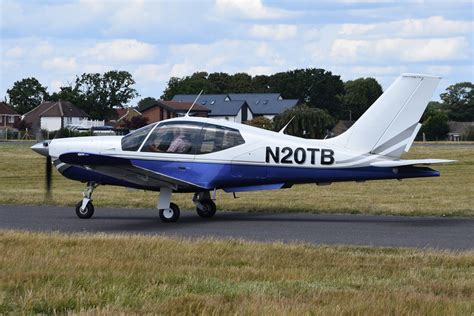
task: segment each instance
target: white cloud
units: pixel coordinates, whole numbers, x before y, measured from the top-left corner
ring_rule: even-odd
[[[61,81],[57,80],[53,80],[48,87],[48,91],[49,90],[53,92],[57,92],[61,89],[60,88],[64,86],[64,85]]]
[[[363,24],[343,24],[341,25],[338,33],[343,36],[359,36],[363,35],[371,37],[384,37],[388,34],[394,37],[418,37],[447,36],[455,34],[461,34],[470,33],[474,27],[474,22],[470,21],[456,20],[448,20],[440,16],[433,16],[425,19],[406,19],[383,23]]]
[[[77,64],[76,59],[73,57],[69,58],[61,57],[55,57],[53,58],[44,60],[42,63],[43,68],[50,70],[54,70],[63,73],[72,73],[76,70],[78,65]]]
[[[102,61],[129,61],[144,60],[152,58],[157,54],[157,50],[155,46],[150,44],[133,39],[117,39],[111,41],[101,42],[97,44],[92,48],[86,50],[83,56]]]
[[[155,82],[168,80],[170,76],[170,65],[166,64],[146,64],[138,66],[133,75],[136,80],[139,81]]]
[[[453,67],[449,66],[433,65],[431,65],[426,67],[425,73],[430,74],[441,76],[446,76],[452,73],[453,69]]]
[[[216,9],[218,13],[223,16],[229,17],[240,18],[242,17],[250,19],[276,19],[294,16],[296,14],[289,11],[263,5],[261,0],[216,0]]]
[[[5,57],[10,58],[19,58],[23,56],[24,54],[24,50],[20,47],[17,46],[9,49],[5,51]]]
[[[244,71],[245,72],[253,76],[258,75],[268,75],[272,74],[276,72],[275,68],[270,66],[253,66]]]
[[[330,53],[330,57],[334,59],[334,61],[343,63],[370,62],[377,62],[402,61],[406,62],[460,60],[468,58],[469,45],[464,37],[454,37],[452,38],[414,39],[404,39],[398,38],[375,40],[356,40],[338,39],[333,42]]]
[[[297,25],[288,25],[280,24],[278,25],[253,25],[250,29],[250,34],[254,37],[263,39],[280,40],[288,40],[294,38],[297,34]]]

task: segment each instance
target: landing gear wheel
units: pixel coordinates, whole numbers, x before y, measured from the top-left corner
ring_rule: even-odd
[[[76,204],[76,214],[79,218],[83,219],[87,219],[92,217],[94,213],[94,206],[93,206],[92,202],[87,203],[86,207],[83,210],[81,209],[82,205],[82,201],[81,201]]]
[[[210,218],[214,216],[216,212],[216,206],[214,202],[210,199],[206,198],[198,202],[199,203],[196,209],[198,215],[203,218]]]
[[[160,219],[164,222],[175,222],[179,219],[180,215],[180,210],[178,206],[174,203],[170,203],[170,207],[167,209],[160,209],[159,212]]]

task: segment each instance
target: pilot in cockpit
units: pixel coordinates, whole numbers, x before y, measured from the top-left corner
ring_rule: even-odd
[[[191,143],[186,138],[186,136],[181,128],[174,128],[173,133],[174,131],[174,138],[166,152],[173,153],[184,153],[188,152],[191,147]]]

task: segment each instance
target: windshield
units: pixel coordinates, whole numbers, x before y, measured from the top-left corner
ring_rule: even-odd
[[[122,146],[122,150],[127,151],[137,151],[145,139],[146,137],[156,124],[157,123],[154,123],[141,128],[123,137],[121,141]]]

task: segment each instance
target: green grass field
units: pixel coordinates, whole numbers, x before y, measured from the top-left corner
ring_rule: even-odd
[[[304,244],[259,243],[234,240],[223,241],[209,240],[186,240],[144,236],[104,235],[73,235],[0,231],[0,313],[28,314],[35,313],[50,314],[55,313],[108,314],[148,313],[171,314],[302,314],[347,315],[472,315],[474,308],[474,252],[442,252],[389,248],[312,246]]]
[[[441,173],[441,177],[421,179],[374,181],[362,183],[335,183],[330,186],[300,185],[289,189],[273,191],[263,191],[238,194],[239,199],[234,199],[232,195],[218,191],[217,209],[231,211],[303,212],[326,213],[351,213],[454,216],[474,216],[474,184],[474,147],[413,147],[404,158],[441,158],[458,160],[458,163],[434,166]],[[66,179],[54,169],[53,184],[53,199],[45,202],[44,191],[44,166],[45,158],[31,151],[28,144],[1,144],[0,149],[0,169],[2,173],[2,181],[0,187],[0,204],[48,204],[72,206],[82,198],[83,184]],[[108,206],[113,207],[152,208],[156,205],[157,193],[107,186],[101,186],[94,192],[94,203],[97,208]],[[175,194],[172,199],[183,209],[194,209],[191,199],[192,194]]]

